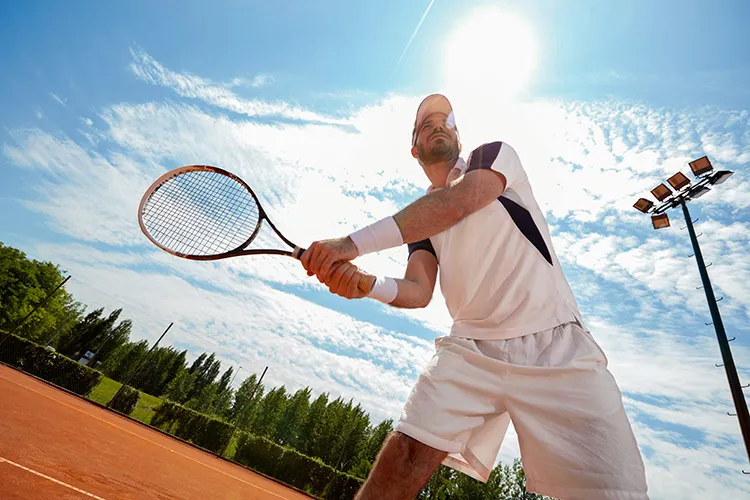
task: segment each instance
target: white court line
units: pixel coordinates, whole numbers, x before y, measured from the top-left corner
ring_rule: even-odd
[[[78,492],[89,497],[99,500],[105,500],[103,498],[75,487],[63,482],[43,474],[6,459],[0,456],[0,463],[4,462],[41,477],[50,481]]]

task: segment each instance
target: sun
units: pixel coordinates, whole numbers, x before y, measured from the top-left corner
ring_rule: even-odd
[[[510,98],[520,93],[529,82],[536,67],[537,53],[537,44],[535,35],[531,27],[520,16],[495,8],[483,8],[472,13],[455,28],[448,36],[444,48],[444,79],[446,88],[461,93],[467,92],[489,94],[499,98]]]

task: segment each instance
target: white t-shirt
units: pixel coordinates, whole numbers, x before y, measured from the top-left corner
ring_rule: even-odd
[[[449,335],[477,339],[506,339],[539,332],[569,321],[582,320],[575,298],[553,249],[549,230],[544,216],[535,199],[525,171],[515,150],[505,142],[486,143],[472,151],[466,163],[460,158],[456,165],[462,175],[475,169],[488,168],[502,173],[507,181],[505,192],[494,202],[468,216],[450,228],[426,240],[408,245],[409,255],[420,250],[432,252],[439,262],[440,284],[453,324]]]

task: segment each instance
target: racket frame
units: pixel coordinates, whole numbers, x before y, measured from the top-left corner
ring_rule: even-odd
[[[189,260],[208,261],[248,255],[280,255],[293,257],[299,259],[305,250],[289,240],[277,229],[264,210],[258,198],[249,185],[236,175],[218,167],[207,165],[188,165],[173,169],[163,174],[152,183],[141,198],[138,210],[138,221],[140,229],[149,240],[159,248],[172,255]],[[242,186],[253,198],[258,208],[258,222],[252,234],[243,242],[235,248],[229,251],[217,254],[207,255],[194,255],[175,251],[166,247],[152,237],[145,226],[142,216],[144,208],[154,193],[170,179],[189,172],[199,172],[207,171],[228,177]],[[248,250],[244,248],[253,241],[262,227],[264,219],[281,240],[294,250],[289,251],[277,249],[257,249]]]

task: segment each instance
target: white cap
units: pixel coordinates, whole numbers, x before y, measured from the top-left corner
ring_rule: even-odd
[[[417,130],[426,117],[434,113],[439,112],[448,116],[448,126],[455,127],[455,119],[452,106],[449,100],[444,95],[435,93],[427,96],[421,103],[418,108],[413,130],[412,135],[412,145],[414,145],[416,140]]]

